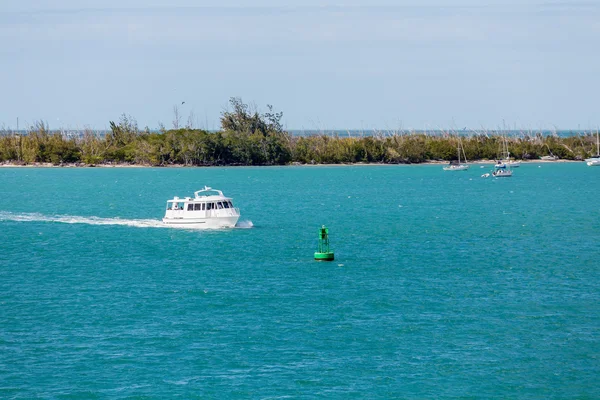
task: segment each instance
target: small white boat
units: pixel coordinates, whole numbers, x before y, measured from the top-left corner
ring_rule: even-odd
[[[600,158],[596,158],[598,159],[592,159],[589,161],[587,163],[588,166],[600,166]]]
[[[509,169],[511,168],[507,168],[505,169],[496,169],[496,170],[492,172],[492,176],[497,177],[495,178],[506,177],[511,177],[512,175],[512,170]]]
[[[194,192],[194,198],[186,197],[182,199],[175,197],[167,202],[167,207],[163,223],[168,226],[184,228],[197,229],[231,228],[235,226],[240,216],[239,209],[234,207],[231,198],[225,197],[221,191],[205,186],[204,189]]]

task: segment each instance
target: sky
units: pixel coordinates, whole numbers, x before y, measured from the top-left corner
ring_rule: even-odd
[[[275,1],[205,0],[77,0],[1,0],[0,11],[0,129],[16,128],[18,118],[21,130],[42,119],[53,129],[103,129],[124,114],[134,117],[140,127],[172,127],[176,106],[183,126],[189,121],[196,128],[219,129],[219,117],[232,97],[238,97],[263,113],[269,104],[282,113],[286,129],[445,129],[449,128],[588,129],[600,126],[600,1],[398,0]]]

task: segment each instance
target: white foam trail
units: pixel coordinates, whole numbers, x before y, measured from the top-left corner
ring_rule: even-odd
[[[243,220],[245,221],[238,221],[235,227],[238,228],[245,229],[249,229],[253,227],[254,225],[252,221],[248,220]]]
[[[15,213],[0,211],[0,221],[33,222],[53,222],[71,224],[105,225],[115,225],[128,226],[142,228],[164,228],[168,227],[164,225],[161,220],[143,219],[132,220],[128,219],[114,218],[86,217],[78,216],[62,215],[48,216],[37,213]]]
[[[161,220],[145,219],[102,218],[93,216],[89,217],[65,215],[61,215],[49,216],[37,213],[16,213],[0,211],[0,221],[31,222],[50,222],[72,224],[105,225],[113,225],[127,226],[141,228],[166,228],[179,229],[196,230],[187,226],[164,225]],[[235,228],[245,229],[249,229],[254,226],[252,221],[244,220],[237,223]]]

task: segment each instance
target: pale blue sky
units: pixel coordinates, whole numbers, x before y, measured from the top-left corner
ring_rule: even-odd
[[[193,1],[189,0],[21,1],[3,0],[0,6],[0,126],[15,128],[17,116],[22,126],[42,118],[53,128],[104,128],[124,112],[136,118],[140,126],[157,127],[160,121],[170,128],[174,105],[186,102],[180,109],[185,121],[192,110],[196,127],[218,128],[219,114],[233,95],[264,110],[267,103],[284,112],[284,122],[289,129],[404,128],[468,127],[473,128],[511,126],[523,128],[591,128],[600,124],[600,1],[477,1],[473,0],[323,1]]]

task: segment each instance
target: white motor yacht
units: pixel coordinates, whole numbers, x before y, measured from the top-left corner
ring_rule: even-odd
[[[205,186],[202,190],[196,191],[193,198],[187,197],[183,198],[175,197],[171,200],[167,200],[167,207],[163,223],[167,226],[195,229],[231,228],[235,226],[240,216],[239,209],[234,207],[231,198],[225,197],[221,191]]]

